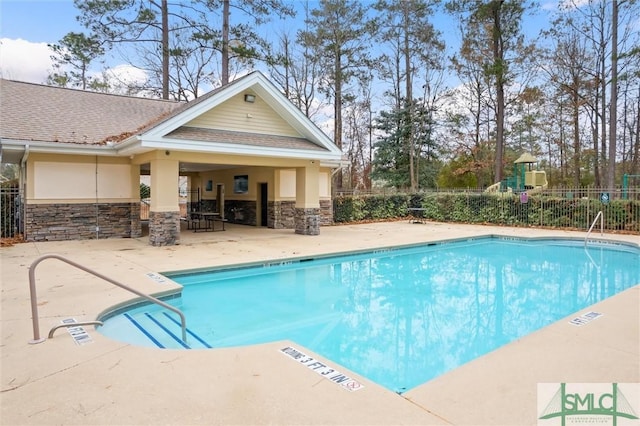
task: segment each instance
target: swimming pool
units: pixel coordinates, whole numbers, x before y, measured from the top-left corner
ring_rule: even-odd
[[[591,243],[585,249],[583,240],[529,240],[509,238],[476,238],[403,248],[393,248],[342,256],[266,263],[250,268],[230,268],[194,273],[167,274],[170,278],[184,286],[181,296],[167,301],[185,312],[188,328],[194,333],[187,340],[191,347],[231,347],[283,340],[291,340],[396,392],[404,392],[441,374],[640,282],[640,251],[637,247],[608,243]],[[99,330],[105,335],[134,344],[169,347],[170,340],[153,330],[159,322],[164,327],[179,330],[172,315],[155,306],[145,305],[110,317]],[[156,339],[154,343],[140,328]]]

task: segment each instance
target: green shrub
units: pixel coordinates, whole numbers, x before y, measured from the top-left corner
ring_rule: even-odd
[[[146,199],[150,198],[150,187],[147,185],[143,183],[140,183],[140,198],[142,199]]]
[[[548,197],[540,195],[529,195],[527,203],[522,203],[518,195],[502,193],[498,194],[457,192],[451,193],[441,192],[439,193],[425,193],[363,196],[339,196],[334,201],[334,221],[338,223],[352,222],[364,220],[381,220],[408,217],[408,208],[424,208],[423,217],[428,220],[465,223],[480,223],[515,226],[536,226],[578,229],[588,229],[595,217],[598,211],[602,210],[605,218],[605,228],[609,230],[617,230],[629,232],[640,232],[640,201],[624,200],[612,200],[607,206],[594,199]]]

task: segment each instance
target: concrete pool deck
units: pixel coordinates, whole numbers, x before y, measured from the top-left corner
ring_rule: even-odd
[[[537,383],[640,383],[640,284],[578,313],[592,309],[604,315],[580,328],[567,323],[575,314],[477,359],[399,396],[337,365],[338,370],[363,382],[364,388],[352,393],[279,352],[289,344],[331,365],[336,365],[291,341],[237,348],[206,350],[164,350],[136,347],[106,338],[90,326],[85,327],[93,342],[78,346],[66,330],[58,330],[53,338],[35,346],[28,343],[33,336],[29,298],[28,268],[33,261],[46,254],[58,254],[146,293],[165,292],[175,288],[172,282],[157,282],[148,273],[200,268],[484,235],[504,235],[522,237],[586,237],[584,232],[427,223],[396,222],[323,227],[319,236],[300,236],[288,231],[229,225],[226,232],[203,233],[183,232],[179,246],[150,247],[147,238],[29,243],[0,248],[2,288],[1,313],[1,424],[130,425],[144,424],[209,425],[325,425],[534,425],[539,415]],[[79,321],[93,320],[101,313],[136,296],[55,259],[46,259],[36,269],[40,333],[46,337],[51,327],[70,316]],[[640,236],[591,233],[593,238],[613,240],[640,245]],[[640,396],[633,394],[631,404],[637,410]]]

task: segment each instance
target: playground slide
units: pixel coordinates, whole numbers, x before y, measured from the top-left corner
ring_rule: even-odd
[[[536,188],[528,189],[526,191],[529,195],[533,194],[538,193],[547,188],[549,184],[545,183],[544,185],[535,187]]]
[[[501,185],[501,181],[496,183],[486,188],[484,192],[491,193],[501,192],[500,191]],[[529,195],[534,194],[540,192],[548,187],[547,183],[544,184],[544,185],[533,188],[527,189],[525,190]],[[507,188],[506,192],[508,193],[512,193],[512,188]]]
[[[500,192],[501,184],[501,182],[498,182],[486,188],[484,192],[492,193],[499,192]],[[512,189],[508,188],[508,191],[511,192],[511,190]]]
[[[498,182],[486,188],[484,192],[498,192],[500,188],[501,182]]]

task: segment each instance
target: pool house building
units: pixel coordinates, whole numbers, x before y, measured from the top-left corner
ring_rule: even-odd
[[[181,218],[181,199],[186,198],[187,211],[214,212],[220,221],[281,229],[286,228],[305,235],[318,235],[320,225],[332,222],[331,176],[341,165],[342,151],[260,72],[255,72],[189,102],[181,102],[97,93],[0,79],[2,163],[20,164],[20,227],[26,241],[42,241],[142,236],[140,176],[149,175],[149,243],[155,246],[180,244]],[[186,188],[180,189],[180,181],[186,181]]]

